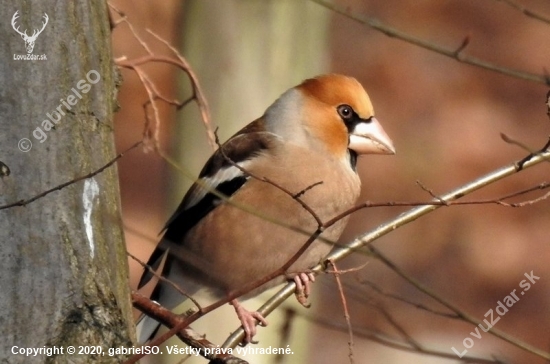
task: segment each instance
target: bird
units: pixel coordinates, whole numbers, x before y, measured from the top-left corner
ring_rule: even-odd
[[[204,287],[219,299],[277,270],[290,260],[319,226],[318,221],[327,221],[353,207],[360,194],[361,184],[356,168],[358,157],[365,154],[395,154],[393,143],[376,118],[370,98],[364,88],[355,78],[338,74],[327,74],[308,79],[285,92],[257,119],[247,125],[231,137],[216,150],[203,167],[196,182],[192,185],[162,231],[163,235],[146,265],[191,294]],[[334,246],[326,241],[335,242],[340,236],[348,220],[348,215],[326,229],[284,273],[239,298],[247,299],[288,280],[295,280],[297,301],[305,305],[310,292],[310,285],[315,279],[310,269],[323,260]],[[246,310],[238,299],[230,300],[245,331],[244,343],[251,343],[256,332],[256,322],[263,326],[268,323],[260,313]],[[187,298],[160,280],[153,291],[151,299],[172,310]],[[138,337],[142,344],[154,336],[160,324],[145,314],[139,322]],[[150,270],[145,270],[137,288],[144,287],[154,276]]]

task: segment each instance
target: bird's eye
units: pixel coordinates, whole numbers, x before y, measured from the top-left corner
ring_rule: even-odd
[[[351,119],[353,116],[354,112],[352,107],[348,105],[344,104],[337,107],[337,109],[338,113],[342,119],[347,120]]]

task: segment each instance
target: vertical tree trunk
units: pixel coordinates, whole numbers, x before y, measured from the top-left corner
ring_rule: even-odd
[[[109,347],[131,346],[132,320],[127,279],[128,271],[121,225],[117,171],[115,164],[98,174],[48,194],[30,203],[0,210],[0,363],[67,363],[113,362],[106,352]],[[102,1],[19,1],[0,3],[1,34],[0,66],[0,159],[9,169],[0,179],[0,206],[34,197],[51,188],[97,170],[114,157],[112,113],[116,105],[116,71],[112,63],[107,4]],[[48,19],[29,56],[22,37],[15,29],[30,36],[46,22],[45,13]],[[37,355],[27,356],[20,353],[31,348],[42,349]],[[25,57],[45,58],[41,60],[21,60]],[[77,354],[70,354],[70,346],[75,348]]]

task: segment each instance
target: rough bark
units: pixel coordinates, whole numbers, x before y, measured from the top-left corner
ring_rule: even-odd
[[[131,346],[132,322],[128,283],[128,270],[121,224],[117,170],[115,165],[92,177],[70,185],[25,205],[0,210],[0,363],[64,363],[115,362],[122,358],[107,355],[108,348]],[[101,1],[20,1],[0,3],[0,26],[2,32],[0,54],[0,159],[11,171],[0,178],[0,206],[33,197],[49,189],[99,169],[115,156],[112,118],[116,103],[116,87],[117,73],[112,61],[107,4]],[[15,22],[21,32],[27,29],[28,36],[42,27],[45,12],[49,19],[43,31],[37,38],[32,54],[47,56],[46,60],[19,60],[17,55],[27,55],[24,42],[9,23],[16,10],[19,15]],[[24,348],[58,348],[51,356],[43,352],[35,356],[13,354]],[[70,345],[76,349],[76,356],[68,353]],[[86,348],[87,354],[78,355],[80,348]],[[104,354],[89,354],[100,351]]]

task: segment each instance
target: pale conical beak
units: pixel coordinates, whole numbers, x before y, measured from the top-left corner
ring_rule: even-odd
[[[382,127],[376,118],[373,117],[367,121],[361,122],[355,125],[354,129],[350,133],[349,149],[353,150],[358,154],[395,154],[395,149],[391,140]]]

